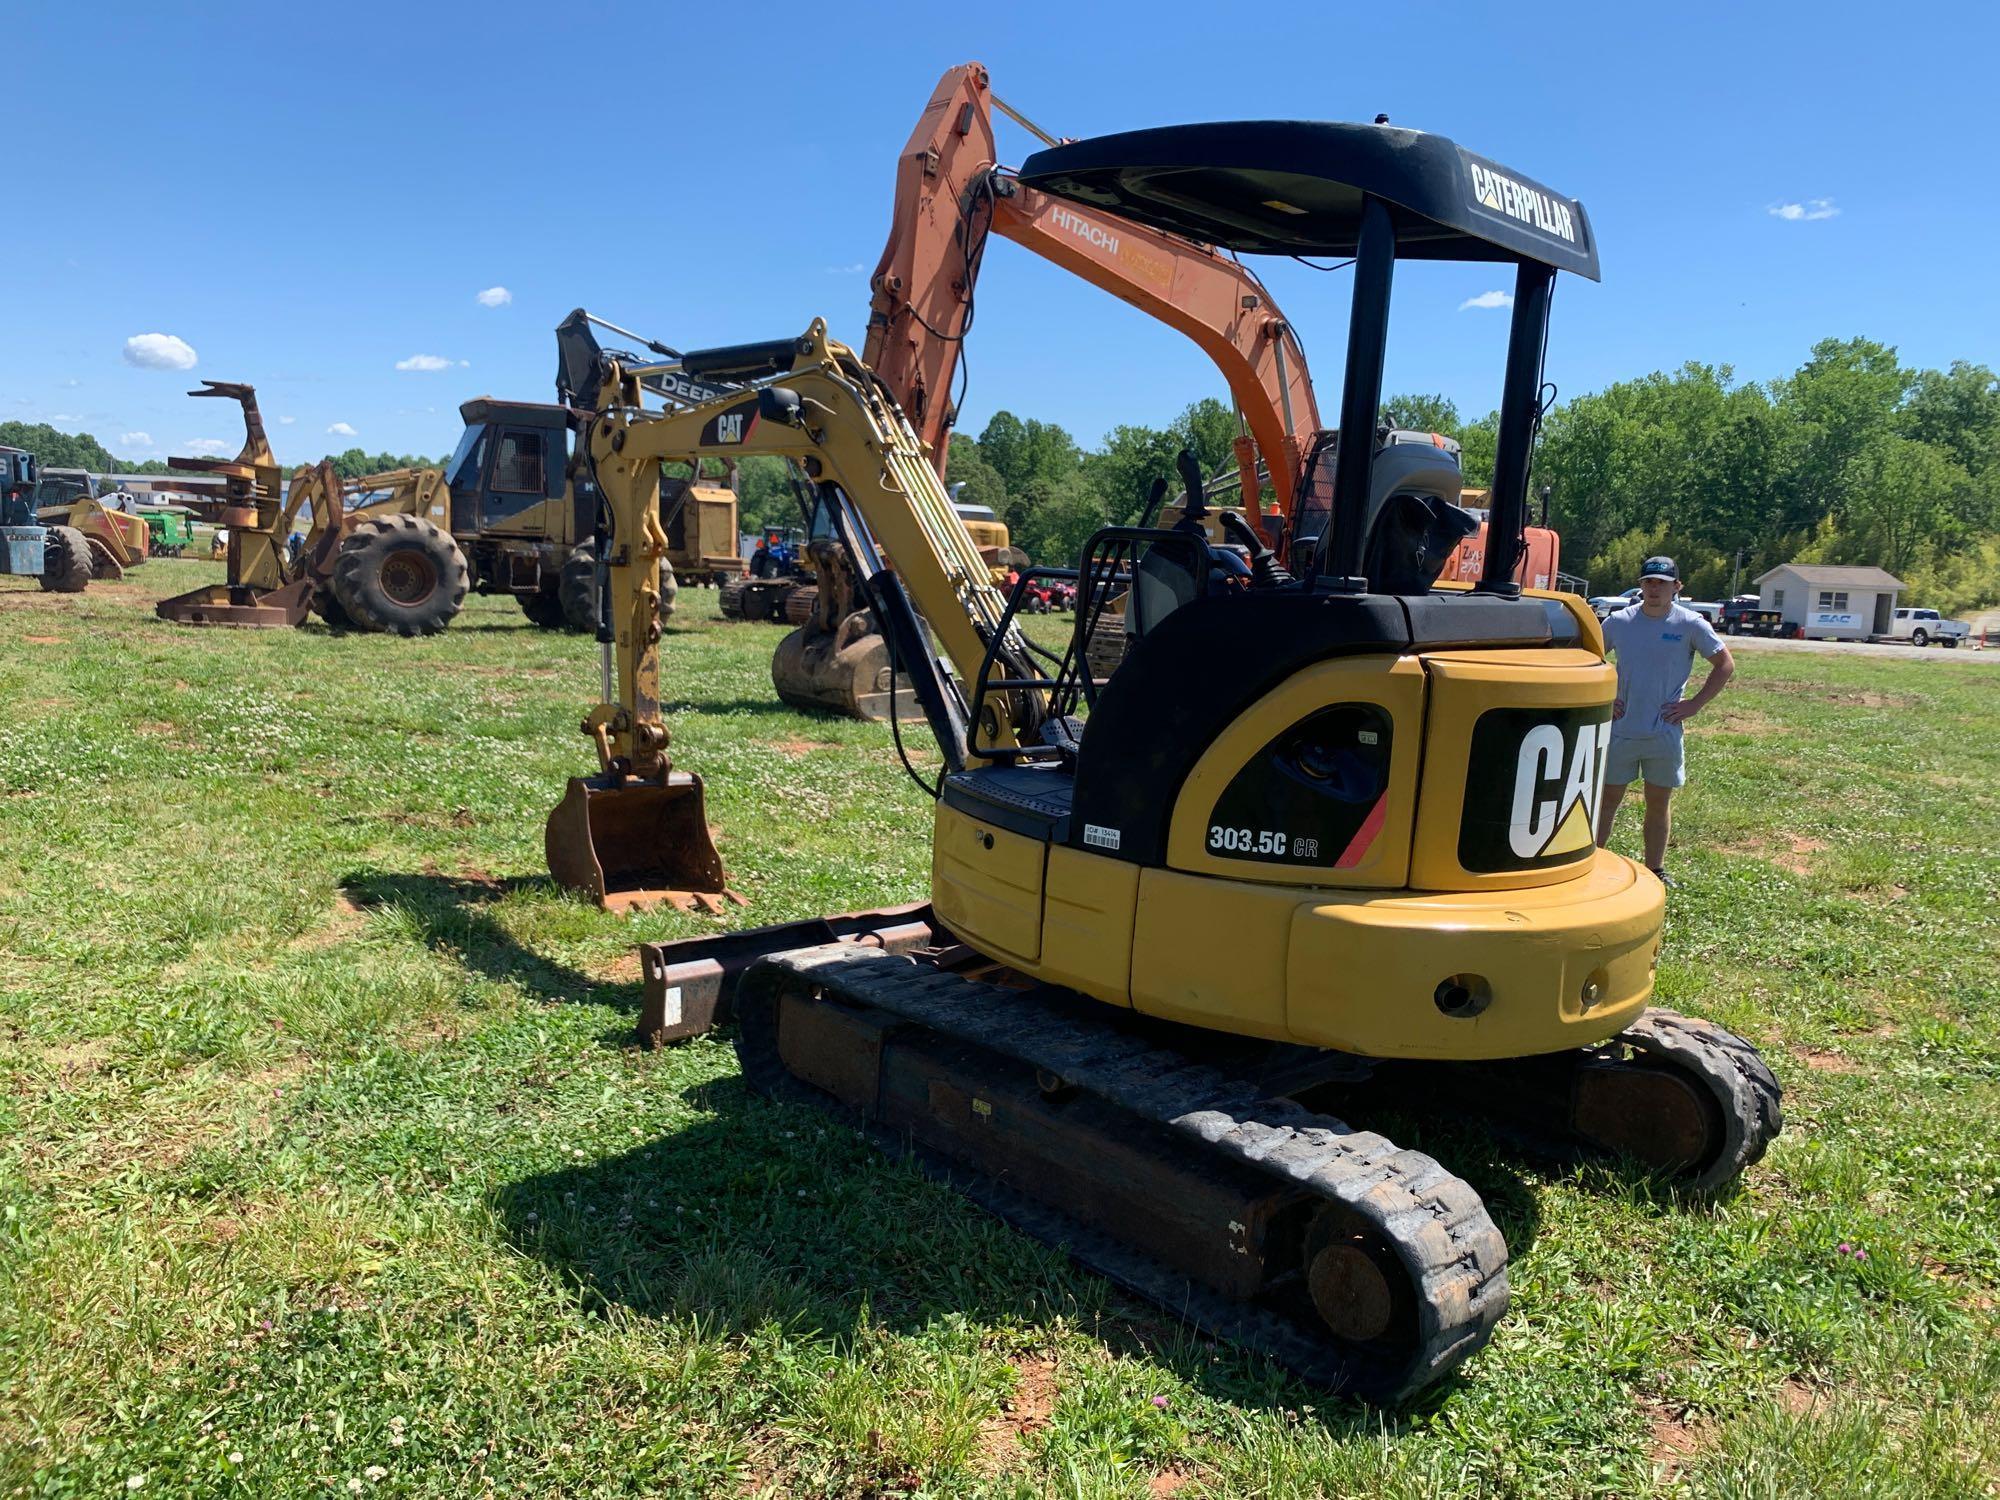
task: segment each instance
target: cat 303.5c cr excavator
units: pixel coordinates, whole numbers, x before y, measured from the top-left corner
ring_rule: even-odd
[[[738,1053],[753,1087],[851,1119],[1018,1226],[1197,1323],[1345,1391],[1390,1402],[1444,1376],[1485,1342],[1508,1302],[1507,1247],[1474,1189],[1443,1166],[1331,1111],[1400,1080],[1418,1108],[1502,1114],[1535,1140],[1631,1155],[1695,1191],[1728,1184],[1780,1129],[1778,1086],[1752,1046],[1709,1024],[1650,1010],[1665,894],[1651,875],[1591,839],[1615,686],[1595,620],[1581,601],[1515,582],[1552,284],[1558,269],[1596,278],[1597,252],[1582,205],[1439,137],[1380,125],[1256,122],[1151,129],[1063,144],[1027,159],[1018,180],[1072,204],[1079,223],[1101,209],[1237,251],[1355,257],[1341,433],[1329,523],[1297,577],[1235,516],[1229,549],[1209,545],[1195,473],[1180,526],[1101,530],[1078,561],[1076,634],[1060,657],[1028,644],[959,521],[910,424],[873,371],[816,323],[802,338],[685,355],[672,368],[739,388],[682,412],[644,411],[641,368],[609,368],[588,445],[610,516],[605,700],[587,718],[601,771],[574,782],[546,831],[552,872],[601,898],[723,888],[695,777],[673,768],[659,706],[659,634],[652,602],[660,465],[757,452],[793,459],[819,488],[940,749],[930,904],[647,948],[645,1026],[669,1039],[733,1013]],[[1374,427],[1397,257],[1512,263],[1515,283],[1485,572],[1473,587],[1433,585],[1463,526],[1377,461]],[[1129,586],[1129,654],[1102,685],[1079,667],[1104,596]]]

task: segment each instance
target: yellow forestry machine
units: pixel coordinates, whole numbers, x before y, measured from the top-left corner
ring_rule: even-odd
[[[301,508],[314,493],[336,503],[342,493],[339,478],[329,462],[299,473],[289,486],[268,441],[253,385],[207,381],[189,396],[237,400],[242,409],[247,439],[234,459],[173,457],[169,468],[218,476],[225,483],[222,499],[199,503],[195,512],[225,530],[227,583],[198,588],[157,602],[155,614],[174,623],[264,628],[301,624],[329,573],[339,534],[339,516],[320,514],[325,504],[313,506],[313,518],[322,530],[313,551],[295,558],[288,541]]]
[[[234,460],[174,459],[171,466],[225,476],[228,495],[209,516],[227,529],[227,582],[161,601],[156,612],[179,623],[295,627],[314,612],[336,627],[409,636],[436,634],[457,616],[469,591],[512,594],[536,626],[584,631],[594,628],[599,573],[595,549],[597,493],[570,453],[570,434],[591,416],[566,401],[573,388],[594,399],[597,387],[587,374],[605,357],[580,309],[559,326],[558,404],[476,398],[461,404],[464,433],[446,468],[406,468],[343,480],[329,463],[302,469],[287,483],[268,445],[252,386],[209,383],[194,396],[230,396],[244,404],[247,443]],[[670,543],[657,580],[661,619],[671,615],[680,577],[715,584],[739,574],[733,464],[719,461],[665,481],[660,522]],[[670,406],[720,394],[723,388],[656,380],[648,392]]]
[[[1285,566],[1238,515],[1220,547],[1204,531],[1201,474],[1182,463],[1189,512],[1176,526],[1101,529],[1072,569],[1030,569],[1077,584],[1074,637],[1060,654],[1031,645],[1014,625],[1027,585],[999,593],[910,424],[874,372],[816,323],[801,337],[607,370],[587,448],[607,509],[604,698],[585,721],[600,769],[573,783],[546,828],[551,872],[605,902],[724,891],[696,777],[674,767],[661,702],[655,580],[661,466],[757,452],[793,460],[816,488],[941,752],[935,798],[931,902],[644,949],[644,1030],[665,1041],[731,1018],[746,1079],[759,1091],[853,1121],[1007,1220],[1207,1329],[1340,1390],[1390,1403],[1444,1377],[1486,1342],[1508,1303],[1507,1246],[1474,1189],[1438,1162],[1356,1122],[1384,1096],[1456,1119],[1490,1115],[1556,1151],[1624,1153],[1692,1192],[1724,1188],[1760,1157],[1781,1126],[1779,1088],[1752,1045],[1713,1025],[1651,1008],[1665,894],[1649,872],[1592,841],[1616,678],[1584,602],[1517,583],[1551,291],[1558,269],[1596,279],[1598,254],[1582,205],[1440,137],[1383,125],[1251,122],[1145,130],[1057,145],[1028,158],[1019,180],[1065,201],[1079,226],[1101,209],[1238,252],[1355,260],[1342,421],[1325,530]],[[1484,572],[1472,585],[1437,583],[1463,529],[1434,496],[1404,487],[1376,429],[1393,273],[1398,256],[1511,264],[1515,289]],[[1082,666],[1104,600],[1128,589],[1126,661],[1101,685]],[[641,383],[681,373],[738,388],[679,412],[644,410]]]

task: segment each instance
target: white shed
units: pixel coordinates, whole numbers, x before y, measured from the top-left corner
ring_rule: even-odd
[[[1795,626],[1808,638],[1863,640],[1890,632],[1896,598],[1906,585],[1881,568],[1786,563],[1756,578],[1762,608],[1779,610],[1787,627]]]

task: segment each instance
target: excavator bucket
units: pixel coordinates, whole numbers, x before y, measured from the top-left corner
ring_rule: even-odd
[[[782,639],[772,659],[772,681],[781,700],[794,707],[828,712],[866,721],[885,721],[890,715],[891,667],[886,643],[865,611],[849,615],[831,632],[807,622]],[[903,683],[897,706],[905,718],[921,712],[914,693]]]
[[[892,671],[888,647],[863,596],[851,560],[838,544],[823,538],[809,544],[807,555],[815,571],[816,584],[796,589],[786,603],[786,617],[798,627],[781,641],[772,659],[772,682],[781,700],[793,707],[829,712],[866,721],[884,721],[892,714]],[[894,707],[905,717],[920,715],[921,707],[905,683]]]
[[[702,781],[692,773],[670,772],[662,782],[613,781],[606,777],[571,778],[565,796],[546,821],[545,850],[549,871],[560,884],[590,897],[607,910],[624,911],[665,903],[686,911],[697,905],[718,913],[727,894],[723,869],[706,821]]]

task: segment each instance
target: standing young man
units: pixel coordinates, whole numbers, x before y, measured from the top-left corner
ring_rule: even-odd
[[[1609,841],[1616,812],[1632,779],[1642,777],[1645,783],[1644,852],[1646,866],[1670,888],[1674,883],[1664,870],[1673,792],[1685,782],[1683,726],[1722,691],[1736,670],[1729,650],[1705,619],[1676,601],[1681,589],[1676,562],[1668,556],[1648,557],[1640,571],[1640,601],[1609,616],[1602,624],[1606,647],[1615,655],[1618,681],[1597,831],[1600,847]],[[1712,666],[1706,680],[1692,698],[1682,699],[1697,650]]]

